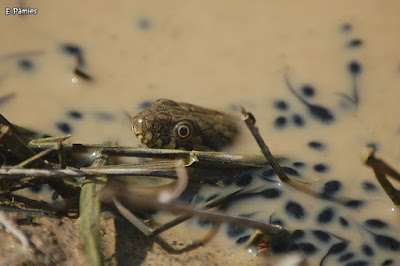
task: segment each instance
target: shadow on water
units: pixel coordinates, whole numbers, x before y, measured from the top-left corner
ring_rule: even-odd
[[[115,255],[116,260],[118,265],[139,265],[143,263],[146,259],[147,251],[152,247],[154,242],[154,238],[149,238],[147,237],[130,223],[126,219],[119,215],[117,215],[115,219],[116,240]]]

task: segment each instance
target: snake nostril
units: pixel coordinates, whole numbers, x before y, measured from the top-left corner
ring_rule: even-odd
[[[143,132],[143,118],[139,115],[136,116],[132,118],[131,126],[133,133],[137,136],[142,134]]]

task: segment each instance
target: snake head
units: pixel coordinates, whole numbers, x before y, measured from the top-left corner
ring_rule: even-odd
[[[154,102],[151,107],[139,113],[132,118],[132,131],[143,144],[148,147],[153,148],[162,148],[164,144],[163,140],[164,141],[169,141],[169,134],[168,130],[167,125],[169,125],[171,120],[171,115],[156,108],[156,104],[161,100]]]
[[[142,144],[150,148],[162,148],[192,150],[219,150],[224,146],[230,144],[235,135],[238,133],[235,121],[231,116],[220,112],[186,103],[178,103],[174,101],[166,99],[160,99],[155,102],[148,108],[139,113],[132,118],[132,130]]]

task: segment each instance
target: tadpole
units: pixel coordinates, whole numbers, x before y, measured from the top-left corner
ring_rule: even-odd
[[[291,92],[307,107],[311,115],[322,122],[326,123],[330,123],[334,121],[334,117],[330,110],[322,106],[318,105],[312,104],[305,100],[300,94],[296,92],[290,83],[287,77],[288,76],[285,76],[285,80],[286,84]]]

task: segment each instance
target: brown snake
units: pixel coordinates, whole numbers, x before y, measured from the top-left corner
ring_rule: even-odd
[[[209,109],[186,103],[178,103],[174,101],[166,99],[159,99],[148,108],[139,113],[132,118],[132,131],[144,145],[150,148],[162,148],[190,150],[199,150],[218,151],[222,148],[232,143],[233,139],[238,135],[238,129],[236,123],[236,119],[231,115]]]

